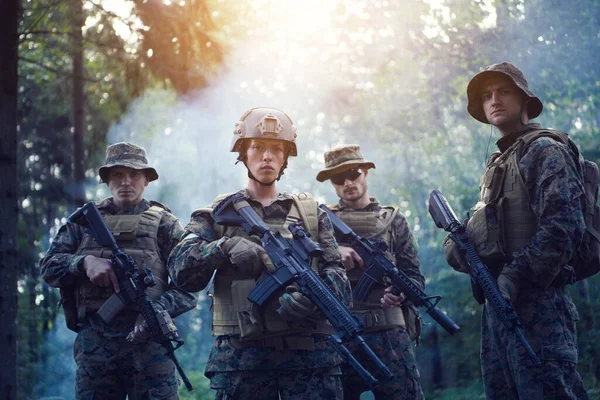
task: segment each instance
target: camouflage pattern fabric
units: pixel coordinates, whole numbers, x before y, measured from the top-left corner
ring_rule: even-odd
[[[581,400],[588,399],[582,380],[576,369],[578,357],[576,323],[579,319],[577,310],[565,287],[551,287],[547,289],[533,288],[520,292],[515,309],[523,324],[523,332],[526,338],[542,362],[541,366],[533,367],[525,350],[513,333],[507,331],[502,323],[496,319],[495,314],[486,306],[482,315],[482,336],[481,349],[482,369],[486,398],[490,400],[511,400],[526,399],[531,400],[560,399]]]
[[[86,327],[79,332],[74,344],[74,357],[77,365],[75,398],[79,400],[115,400],[124,399],[127,394],[130,400],[147,400],[162,399],[173,400],[177,399],[178,381],[175,375],[175,368],[172,362],[165,354],[165,349],[156,343],[131,344],[123,338],[107,338],[90,327]]]
[[[580,167],[569,148],[548,137],[543,137],[531,142],[519,161],[519,168],[528,189],[530,205],[538,220],[538,231],[529,244],[525,245],[519,252],[515,253],[509,267],[518,269],[527,280],[543,287],[549,286],[561,270],[570,260],[582,239],[585,225],[581,202],[585,199]],[[531,124],[528,130],[501,138],[497,143],[501,151],[508,149],[517,138],[531,129],[541,129],[540,124]]]
[[[257,372],[249,371],[216,374],[211,380],[211,387],[217,391],[216,400],[250,399],[273,400],[342,400],[342,389],[339,370],[327,368],[318,369],[288,370],[273,370]]]
[[[398,212],[390,227],[392,234],[392,242],[393,249],[390,249],[395,258],[395,265],[405,273],[420,289],[424,290],[425,286],[425,279],[421,273],[420,268],[420,263],[418,257],[418,247],[417,242],[413,235],[405,216]],[[369,205],[362,209],[354,211],[380,211],[382,207],[377,198],[371,197]],[[349,212],[353,210],[346,205],[341,198],[338,203],[338,211],[342,211]],[[342,244],[341,238],[336,236],[338,243]],[[376,284],[374,287],[385,288],[383,285]]]
[[[220,372],[259,370],[263,371],[274,370],[293,370],[323,368],[337,368],[341,362],[341,358],[331,345],[329,337],[325,335],[318,335],[314,334],[305,336],[280,336],[261,340],[245,341],[236,336],[225,335],[217,336],[212,348],[206,367],[205,374],[210,378]],[[313,350],[298,350],[289,348],[291,344],[299,340],[308,341],[315,346]]]
[[[398,328],[376,333],[366,333],[362,335],[365,341],[388,367],[394,376],[390,379],[386,379],[376,372],[374,376],[379,380],[378,386],[373,392],[376,400],[392,399],[397,400],[419,400],[424,398],[419,379],[420,375],[416,363],[412,342],[406,330]],[[361,393],[370,390],[359,375],[346,363],[342,363],[342,376],[344,400],[359,400]],[[361,351],[356,343],[348,343],[348,348],[365,368],[373,373],[378,371],[373,361]]]
[[[391,380],[380,379],[379,387],[373,393],[376,399],[422,399],[423,395],[419,379],[420,375],[416,365],[411,338],[406,330],[401,328],[397,328],[379,332],[364,333],[362,336],[366,342],[386,365],[390,368],[394,376]],[[392,241],[392,247],[391,251],[395,259],[395,265],[400,269],[423,291],[425,287],[425,280],[420,270],[420,263],[418,257],[418,246],[406,219],[402,214],[398,213],[390,226]],[[347,363],[342,363],[344,394],[344,400],[359,399],[361,393],[370,390],[364,383],[362,379]],[[357,348],[357,344],[351,343],[347,346],[365,368],[371,372],[378,370],[370,358]],[[381,206],[376,198],[370,198],[370,203],[364,209],[354,211],[381,211]],[[347,212],[352,211],[340,198],[338,205],[338,210]],[[409,312],[404,314],[413,320],[417,319],[412,308],[404,307]],[[385,285],[377,283],[373,288],[373,292],[383,292]]]
[[[579,167],[569,149],[550,138],[541,138],[531,143],[519,161],[519,168],[529,192],[530,205],[538,220],[538,230],[529,243],[513,255],[515,259],[504,268],[513,268],[518,270],[522,279],[518,299],[513,305],[523,324],[524,335],[542,362],[541,367],[531,367],[522,347],[487,308],[483,314],[481,358],[486,397],[490,399],[588,399],[577,369],[577,340],[575,323],[578,319],[577,310],[565,288],[550,286],[553,280],[569,261],[581,240],[585,226],[582,213],[583,187]],[[539,129],[539,124],[531,124],[527,130],[503,137],[496,143],[501,151],[508,149],[519,136],[531,129]]]
[[[290,349],[288,343],[295,340],[292,336],[276,336],[265,340],[241,341],[238,335],[233,336],[225,335],[217,337],[207,363],[206,375],[213,380],[222,375],[221,372],[247,371],[261,371],[261,376],[267,377],[275,369],[282,373],[292,370],[302,370],[307,373],[316,368],[335,368],[342,360],[334,351],[326,335],[314,334],[304,337],[315,344],[313,350],[302,350]],[[220,268],[233,268],[228,259],[218,247],[219,236],[210,212],[200,211],[192,214],[192,219],[185,229],[186,233],[183,239],[172,252],[169,265],[178,285],[186,290],[195,291],[202,290],[208,283],[214,271]],[[346,305],[351,305],[351,292],[349,283],[344,270],[341,266],[338,246],[334,238],[332,225],[324,212],[319,209],[318,220],[318,243],[324,251],[318,266],[321,277]],[[289,213],[293,203],[292,196],[280,193],[269,206],[263,207],[259,201],[251,196],[246,190],[240,191],[252,207],[266,223],[282,223]],[[234,231],[233,236],[249,237],[241,228]],[[229,377],[234,374],[224,374]]]
[[[82,269],[84,256],[74,255],[84,235],[84,229],[79,225],[68,223],[61,227],[45,256],[40,261],[41,274],[44,280],[52,287],[67,287],[74,284],[77,278],[84,277],[85,273]],[[160,309],[166,309],[173,318],[195,307],[196,300],[194,296],[179,289],[171,281],[166,292],[158,299],[153,301],[153,305]],[[177,218],[165,210],[159,226],[157,241],[161,259],[165,264],[171,251],[181,237],[183,230]],[[149,209],[153,203],[144,199],[131,210],[120,210],[113,204],[112,197],[97,203],[98,209],[102,212],[110,215],[129,214],[139,214]],[[130,326],[117,329],[111,331],[109,326],[104,335],[126,336],[133,326],[134,320]]]
[[[130,392],[130,396],[135,396],[134,390],[141,390],[148,394],[133,398],[177,398],[177,380],[173,363],[166,357],[164,349],[156,343],[148,342],[134,345],[126,342],[125,337],[133,328],[138,314],[125,311],[120,313],[100,333],[89,327],[83,328],[78,335],[74,347],[77,370],[76,386],[79,399],[87,399],[89,393],[96,392],[94,399],[117,399],[125,389]],[[44,258],[40,261],[41,275],[51,287],[68,287],[74,284],[77,278],[86,277],[82,267],[84,256],[74,256],[84,235],[83,227],[75,224],[68,223],[61,227]],[[167,310],[173,318],[195,307],[196,301],[194,295],[182,291],[172,281],[159,299],[152,301],[154,307]],[[183,230],[177,219],[165,210],[159,225],[157,242],[161,258],[166,263],[169,253],[181,237]],[[113,202],[111,197],[96,204],[100,211],[105,214],[116,215],[121,213],[140,214],[156,203],[143,200],[130,210],[119,210]],[[156,393],[156,397],[147,397],[150,392]],[[175,393],[175,397],[169,397],[170,393]],[[148,365],[157,365],[147,369]]]
[[[228,258],[219,248],[217,243],[220,238],[214,228],[216,224],[208,212],[199,211],[192,214],[191,220],[185,228],[185,233],[183,239],[174,249],[169,260],[169,267],[179,287],[192,292],[200,291],[205,288],[216,269],[223,266],[231,265]],[[319,269],[323,279],[345,304],[351,304],[351,290],[345,272],[340,263],[341,258],[338,246],[333,234],[333,228],[326,214],[319,208],[318,213],[318,229],[319,233],[318,242],[324,252],[320,260]],[[240,192],[262,219],[267,223],[284,221],[293,205],[293,198],[287,194],[280,194],[269,207],[264,207],[244,189]],[[235,232],[235,236],[250,237],[239,227]]]
[[[152,167],[148,165],[145,149],[135,144],[123,142],[107,145],[105,164],[99,168],[98,173],[102,182],[107,183],[108,181],[108,173],[111,168],[118,166],[130,168],[144,171],[149,182],[155,181],[159,177],[157,171]]]

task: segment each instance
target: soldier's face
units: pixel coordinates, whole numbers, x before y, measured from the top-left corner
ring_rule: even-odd
[[[126,167],[111,167],[108,173],[108,186],[114,199],[114,202],[116,206],[124,209],[133,207],[141,201],[144,189],[148,184],[148,180],[144,172],[142,171]]]
[[[526,98],[523,92],[508,78],[497,77],[493,77],[483,82],[481,93],[481,100],[486,117],[491,124],[499,128],[501,132],[508,133],[518,130],[521,126],[522,114],[527,122],[526,108],[524,104]]]
[[[341,199],[348,202],[352,202],[361,199],[367,192],[367,183],[366,178],[368,173],[367,169],[358,168],[357,170],[361,173],[357,175],[350,171],[346,171],[338,175],[345,175],[344,179],[333,179],[331,180],[337,195]]]
[[[247,149],[247,158],[246,163],[249,170],[259,182],[265,183],[269,183],[273,181],[277,178],[282,167],[285,161],[285,147],[283,142],[278,140],[252,139]]]

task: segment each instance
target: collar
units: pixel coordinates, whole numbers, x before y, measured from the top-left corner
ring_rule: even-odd
[[[137,204],[132,208],[128,209],[122,209],[118,207],[114,204],[114,200],[113,196],[108,198],[104,199],[97,203],[98,209],[103,211],[111,215],[135,215],[140,214],[149,209],[151,206],[150,202],[145,199],[143,199]]]
[[[496,143],[501,153],[505,151],[516,142],[517,139],[523,135],[533,130],[541,129],[543,127],[537,123],[532,123],[525,126],[525,128],[521,130],[500,138]]]
[[[378,211],[382,208],[381,207],[380,203],[377,198],[373,197],[369,197],[370,203],[366,206],[364,208],[358,209],[354,209],[352,208],[348,205],[341,199],[339,199],[338,205],[338,209],[341,211]]]
[[[293,201],[293,197],[290,194],[286,193],[278,193],[278,194],[271,204],[273,204],[277,202],[280,202]],[[248,190],[249,189],[242,189],[242,190],[238,192],[241,193],[246,200],[252,201],[260,204],[260,201],[253,196],[252,196]]]

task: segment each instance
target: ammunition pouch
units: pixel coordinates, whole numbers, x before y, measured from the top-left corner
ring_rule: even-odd
[[[354,310],[352,312],[363,324],[365,332],[375,332],[387,330],[395,328],[402,328],[406,329],[407,325],[405,319],[402,308],[398,307],[394,307],[389,309]]]
[[[79,332],[80,328],[78,314],[78,310],[76,302],[76,296],[75,292],[76,288],[73,286],[66,287],[62,287],[59,289],[61,298],[59,305],[62,306],[66,322],[67,328],[75,332]]]
[[[497,203],[488,203],[476,209],[467,224],[467,231],[479,256],[486,261],[507,261],[510,255],[507,255],[505,251],[505,245],[503,237],[504,227],[503,210],[503,206],[504,197]]]

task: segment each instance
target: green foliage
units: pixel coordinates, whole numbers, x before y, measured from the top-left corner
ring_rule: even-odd
[[[217,117],[218,129],[209,123],[195,128],[196,120],[187,120],[187,108],[170,115],[182,94],[207,84],[220,70],[214,65],[228,62],[228,43],[233,48],[254,35],[260,43],[240,62],[250,69],[256,64],[273,64],[275,69],[250,84],[256,92],[266,92],[264,81],[285,87],[299,81],[297,94],[274,90],[273,103],[286,102],[288,97],[302,97],[302,103],[291,115],[301,115],[299,145],[306,156],[294,161],[299,167],[281,181],[332,200],[331,188],[314,182],[314,170],[322,164],[322,151],[341,143],[359,143],[366,157],[378,164],[369,176],[369,192],[385,204],[396,205],[406,215],[418,239],[420,259],[429,294],[443,296],[439,306],[461,326],[461,332],[451,338],[424,313],[423,335],[416,354],[427,399],[482,399],[479,359],[480,306],[472,299],[468,277],[454,272],[446,265],[440,244],[445,234],[430,221],[426,201],[432,188],[440,189],[461,219],[476,201],[480,175],[499,135],[466,114],[466,86],[469,79],[488,64],[508,60],[523,69],[532,89],[545,104],[539,123],[568,132],[587,158],[600,163],[600,74],[598,30],[599,1],[585,0],[570,4],[553,0],[472,1],[468,0],[382,2],[377,0],[335,3],[327,35],[318,30],[295,46],[299,51],[312,48],[312,60],[301,60],[271,51],[260,41],[273,33],[257,20],[270,22],[263,4],[212,1],[146,2],[136,0],[133,15],[140,17],[141,25],[126,21],[140,37],[136,45],[119,36],[112,24],[122,18],[103,10],[100,1],[85,9],[86,17],[98,21],[85,29],[87,191],[90,199],[107,193],[95,183],[95,168],[103,162],[107,131],[118,119],[125,133],[123,138],[152,144],[171,125],[185,133],[207,128],[220,134],[231,130]],[[71,25],[69,0],[25,0],[19,51],[19,134],[20,221],[19,370],[21,398],[61,394],[41,391],[43,373],[32,371],[57,371],[65,377],[73,371],[59,368],[66,350],[53,345],[63,323],[55,308],[57,293],[41,283],[35,263],[69,210],[71,172]],[[177,152],[186,192],[179,182],[161,181],[158,197],[176,210],[212,199],[230,178],[202,139]],[[208,300],[202,296],[197,309],[176,319],[185,345],[177,354],[196,389],[190,394],[181,389],[183,399],[205,399],[214,396],[203,373],[212,341],[209,332],[211,318]],[[569,288],[582,316],[579,324],[580,370],[592,398],[600,396],[599,276]],[[194,199],[186,189],[198,179],[207,200]],[[189,176],[203,156],[208,160],[201,176]],[[293,65],[304,62],[307,70],[287,76]],[[333,42],[324,53],[310,41]],[[318,68],[323,82],[311,79],[313,70]],[[209,16],[213,7],[222,13],[213,21]],[[256,93],[234,91],[242,97],[253,97]],[[127,109],[142,110],[138,116],[134,111],[123,117]]]

